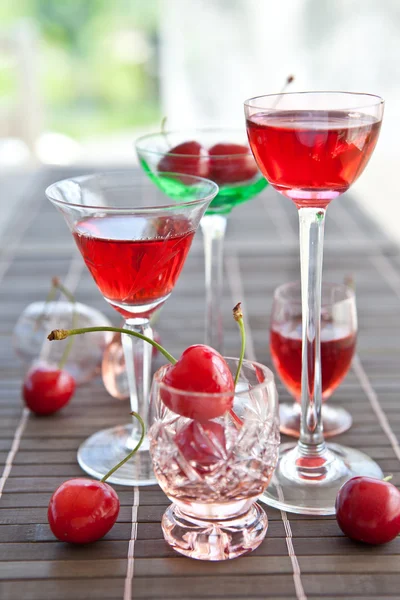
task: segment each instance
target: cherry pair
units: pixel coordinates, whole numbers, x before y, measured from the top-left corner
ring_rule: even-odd
[[[246,181],[254,177],[258,171],[256,164],[249,148],[245,145],[232,143],[217,143],[207,150],[197,141],[191,140],[177,145],[172,148],[162,157],[157,166],[159,172],[171,172],[203,177],[210,179],[219,185],[228,185]]]

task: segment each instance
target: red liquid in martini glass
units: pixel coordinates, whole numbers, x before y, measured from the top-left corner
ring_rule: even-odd
[[[172,291],[183,266],[194,236],[194,232],[189,223],[180,217],[156,219],[149,224],[149,219],[131,215],[104,216],[85,219],[76,224],[73,234],[78,247],[90,272],[104,297],[120,312],[125,316],[131,310],[134,314],[136,306],[139,313],[147,305],[158,305],[167,298]]]

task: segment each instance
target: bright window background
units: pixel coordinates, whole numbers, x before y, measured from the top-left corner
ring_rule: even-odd
[[[279,91],[288,74],[296,75],[291,91],[334,89],[377,93],[386,99],[386,111],[380,140],[366,172],[354,187],[354,196],[389,232],[400,240],[400,212],[395,181],[399,154],[397,140],[400,134],[400,0],[210,0],[1,0],[0,8],[0,164],[8,166],[31,161],[100,164],[131,163],[135,159],[132,143],[141,132],[158,129],[162,116],[166,115],[171,127],[213,124],[243,126],[242,102],[246,97]]]

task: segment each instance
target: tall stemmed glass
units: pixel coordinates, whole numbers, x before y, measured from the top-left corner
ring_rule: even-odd
[[[160,175],[157,188],[142,174],[127,172],[109,172],[68,179],[51,185],[46,191],[47,197],[63,215],[88,268],[104,298],[126,319],[124,327],[153,338],[149,320],[154,311],[162,305],[171,293],[183,266],[197,227],[207,207],[218,191],[217,185],[206,179],[188,176],[188,189],[183,199],[178,193],[165,195],[162,190],[180,176],[172,173]],[[91,476],[101,478],[137,444],[141,431],[135,422],[97,432],[85,441],[78,450],[78,463]],[[152,348],[148,343],[127,334],[122,336],[130,393],[131,409],[139,413],[147,425],[148,419]],[[147,437],[139,452],[108,479],[112,482],[125,485],[147,485],[155,482]]]
[[[366,166],[378,139],[383,113],[384,100],[374,95],[339,92],[304,92],[256,97],[245,102],[245,113],[250,146],[260,169],[273,187],[294,202],[299,211],[302,302],[302,357],[301,426],[299,443],[283,445],[274,479],[264,496],[265,503],[289,511],[307,514],[333,514],[337,489],[354,474],[366,474],[377,477],[383,476],[379,466],[366,455],[356,450],[335,444],[326,444],[323,435],[321,412],[322,401],[320,340],[321,318],[321,291],[324,225],[326,210],[330,201],[348,190]]]
[[[135,146],[140,162],[145,172],[157,182],[158,173],[168,170],[206,177],[218,184],[219,192],[209,207],[200,224],[203,236],[205,263],[206,312],[205,325],[205,343],[223,352],[223,321],[221,308],[223,292],[223,250],[228,217],[235,206],[251,199],[265,188],[267,183],[258,169],[247,142],[245,130],[218,128],[190,129],[179,131],[167,131],[143,136],[136,141]],[[185,179],[180,182],[185,186]]]

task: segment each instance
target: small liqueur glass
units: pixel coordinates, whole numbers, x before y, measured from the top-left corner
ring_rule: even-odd
[[[348,372],[355,352],[357,335],[357,316],[354,290],[348,285],[323,282],[321,300],[321,362],[322,384],[322,422],[325,437],[333,437],[351,428],[352,418],[349,412],[342,407],[330,405],[326,403]],[[299,281],[284,284],[275,289],[270,322],[270,348],[273,364],[283,384],[296,401],[289,403],[279,403],[280,432],[299,438],[300,433],[301,401],[302,314],[301,297],[301,285]]]
[[[162,400],[163,394],[173,394],[180,398],[190,396],[203,401],[220,401],[230,394],[210,394],[187,392],[167,386],[162,381],[170,366],[163,366],[155,373],[152,386],[150,406],[153,423],[149,431],[150,447],[154,471],[157,481],[172,503],[163,515],[162,526],[165,539],[177,552],[196,559],[214,561],[230,559],[254,550],[262,542],[267,530],[268,522],[266,514],[256,501],[268,486],[277,462],[279,445],[278,400],[273,374],[268,368],[255,362],[244,361],[236,387],[232,411],[219,418],[202,422],[183,417],[169,410]],[[231,371],[235,375],[239,360],[235,358],[225,358]]]
[[[268,183],[259,171],[248,144],[245,129],[215,128],[191,129],[179,131],[168,131],[146,135],[138,139],[134,145],[142,168],[155,183],[159,182],[158,175],[167,169],[190,175],[198,175],[209,178],[219,186],[219,192],[209,206],[200,224],[203,236],[205,267],[206,310],[205,325],[205,343],[223,353],[223,321],[221,308],[223,291],[223,249],[228,218],[235,206],[246,202],[264,190]],[[191,193],[183,177],[179,183],[183,193],[185,189]],[[174,149],[189,145],[192,150],[185,149],[183,154]],[[175,192],[176,180],[171,187],[171,193]],[[203,149],[199,154],[198,145]]]

